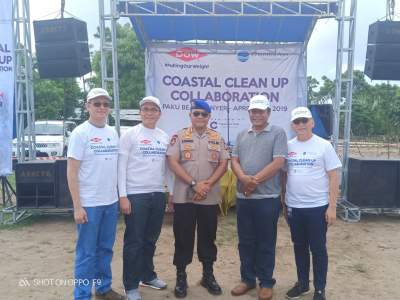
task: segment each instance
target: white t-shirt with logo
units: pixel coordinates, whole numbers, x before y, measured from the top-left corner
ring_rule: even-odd
[[[288,142],[287,168],[288,173],[286,191],[286,203],[288,207],[303,208],[319,207],[328,204],[329,200],[329,180],[327,172],[342,167],[341,163],[331,144],[327,141],[314,134],[308,141],[298,141],[296,137]]]
[[[120,142],[120,146],[118,168],[118,187],[120,196],[126,196],[132,194],[158,192],[165,192],[166,176],[166,152],[169,141],[169,137],[165,132],[158,128],[152,129],[144,127],[142,124],[138,124],[125,132],[121,137]]]
[[[80,161],[79,178],[79,188],[80,200],[83,207],[89,207],[113,204],[118,201],[117,182],[117,174],[119,142],[119,138],[117,133],[114,129],[107,125],[102,128],[95,127],[87,121],[74,129],[71,135],[68,148],[68,158],[73,158]]]

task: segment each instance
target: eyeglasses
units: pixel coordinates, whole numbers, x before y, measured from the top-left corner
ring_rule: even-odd
[[[102,106],[105,108],[109,108],[110,107],[110,103],[108,102],[91,102],[91,103],[94,107],[98,108]]]
[[[301,123],[305,124],[310,120],[307,118],[298,118],[294,120],[293,121],[294,124],[299,125]]]
[[[140,111],[146,113],[155,113],[160,112],[160,110],[156,108],[141,108]]]
[[[204,118],[208,117],[209,113],[205,112],[194,111],[193,113],[192,111],[192,115],[195,117],[199,117],[200,115]]]

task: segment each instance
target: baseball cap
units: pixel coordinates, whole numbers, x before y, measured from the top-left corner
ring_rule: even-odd
[[[101,88],[92,88],[87,95],[87,101],[89,101],[95,98],[100,97],[104,97],[111,101],[112,99],[109,95],[107,91],[105,89]]]
[[[298,107],[294,109],[293,109],[291,113],[291,122],[295,120],[296,119],[300,118],[304,118],[311,119],[312,117],[312,115],[310,111],[307,107]]]
[[[160,103],[160,100],[157,98],[153,96],[147,96],[143,98],[139,103],[139,105],[140,107],[146,103],[151,103],[155,104],[161,111]]]
[[[194,100],[192,103],[191,109],[202,109],[209,113],[211,113],[211,108],[207,102],[205,100],[201,99],[196,99],[198,100]]]
[[[254,109],[258,109],[265,110],[269,108],[270,108],[270,102],[266,96],[262,95],[254,95],[250,100],[250,104],[248,110]]]

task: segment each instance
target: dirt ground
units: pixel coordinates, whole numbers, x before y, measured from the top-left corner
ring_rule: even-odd
[[[49,300],[72,299],[72,287],[75,233],[75,227],[71,217],[53,216],[40,216],[35,218],[23,225],[19,225],[14,228],[0,228],[1,257],[0,276],[0,299],[8,300],[21,299],[34,299]],[[355,300],[374,299],[395,300],[400,299],[400,235],[399,231],[400,217],[363,216],[360,223],[348,223],[340,220],[328,230],[329,266],[327,293],[328,299],[343,300],[348,299]],[[216,277],[224,290],[222,296],[211,296],[199,283],[201,276],[201,267],[196,258],[188,268],[189,291],[187,299],[231,299],[230,290],[239,280],[239,261],[237,248],[236,217],[234,209],[228,216],[220,218],[218,237],[218,261],[215,267]],[[173,290],[175,282],[175,271],[172,265],[173,246],[172,215],[166,215],[155,258],[156,269],[160,277],[168,283],[168,290],[158,291],[147,288],[141,288],[143,299],[151,300],[174,299]],[[284,219],[280,218],[279,224],[275,276],[277,283],[274,290],[274,299],[283,299],[286,291],[296,279],[293,252],[288,229]],[[122,280],[122,244],[124,223],[119,223],[113,263],[114,288],[119,291],[123,291]],[[257,299],[257,293],[254,289],[247,295],[235,299],[242,300]],[[311,293],[301,299],[312,299]]]

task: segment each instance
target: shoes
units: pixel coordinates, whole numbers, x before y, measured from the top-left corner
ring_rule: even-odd
[[[316,290],[313,297],[313,300],[326,300],[325,293],[325,291],[323,290]]]
[[[217,282],[213,274],[212,273],[210,274],[203,274],[200,284],[207,289],[210,294],[215,295],[220,295],[222,294],[222,290],[218,283]]]
[[[259,289],[258,296],[259,300],[271,300],[273,296],[273,289],[271,288],[262,287]]]
[[[176,298],[182,298],[186,297],[187,293],[187,277],[186,272],[177,272],[176,287],[175,285],[174,293]]]
[[[126,291],[127,299],[128,300],[142,300],[141,296],[138,289],[131,289],[133,290]]]
[[[250,290],[255,288],[255,285],[249,285],[243,282],[241,282],[231,290],[231,295],[234,296],[240,296],[245,294]]]
[[[308,294],[310,291],[309,286],[302,285],[298,282],[296,282],[294,286],[286,293],[286,298],[289,299],[298,299],[302,295]]]
[[[99,300],[126,300],[126,297],[118,293],[111,289],[105,293],[100,294],[98,293],[95,294],[95,298]]]
[[[165,289],[167,286],[167,284],[162,280],[158,278],[156,278],[150,281],[140,281],[139,285],[144,286],[159,290]]]

